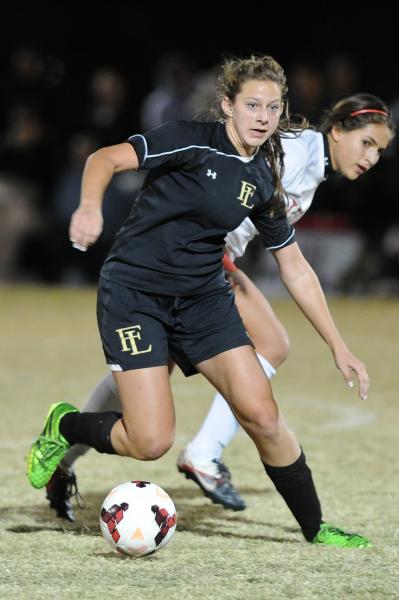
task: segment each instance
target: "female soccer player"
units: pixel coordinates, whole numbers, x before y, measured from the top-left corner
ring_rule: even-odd
[[[287,90],[284,72],[272,57],[266,56],[226,61],[217,85],[223,122],[171,122],[145,134],[132,136],[127,143],[101,149],[89,157],[84,171],[80,206],[73,216],[70,231],[71,241],[83,248],[95,243],[102,229],[102,196],[114,173],[137,168],[150,169],[145,184],[100,273],[97,314],[104,352],[115,379],[124,413],[82,413],[67,403],[52,404],[42,433],[32,445],[28,459],[28,476],[33,487],[45,486],[72,444],[81,443],[105,452],[151,461],[163,455],[173,443],[175,420],[168,368],[169,354],[187,375],[198,369],[226,399],[239,422],[254,441],[266,471],[299,524],[307,542],[362,548],[369,545],[368,539],[325,524],[310,470],[298,441],[281,414],[234,303],[234,298],[221,270],[225,235],[249,216],[262,238],[264,246],[272,251],[285,286],[332,351],[336,363],[348,382],[353,370],[358,375],[361,397],[368,394],[368,376],[364,366],[347,348],[334,323],[317,278],[295,243],[293,228],[286,218],[279,169],[281,150],[278,132],[280,116],[285,112],[280,128],[290,127],[283,99]]]
[[[307,129],[299,135],[283,135],[284,165],[283,185],[287,193],[288,217],[291,223],[297,221],[309,208],[318,185],[331,173],[341,174],[350,179],[355,179],[375,165],[387,143],[394,136],[394,128],[387,106],[378,98],[368,94],[358,94],[341,100],[328,112],[319,132]],[[178,460],[178,469],[198,484],[213,501],[233,510],[245,509],[245,503],[233,485],[228,468],[222,462],[222,450],[233,438],[240,424],[221,395],[217,393],[210,410],[198,434],[180,454]],[[225,261],[226,270],[233,270],[232,276],[236,303],[247,330],[257,349],[258,357],[267,376],[272,377],[277,367],[286,359],[288,352],[288,336],[283,326],[275,315],[266,299],[246,275],[230,261]],[[88,446],[77,444],[71,448],[47,486],[47,494],[51,504],[60,517],[73,520],[74,516],[70,500],[76,481],[72,466],[77,458],[87,452]],[[82,410],[90,412],[121,409],[115,383],[110,373],[99,382]],[[246,220],[237,230],[227,235],[227,248],[232,258],[242,255],[249,240],[257,233],[250,220]]]
[[[318,185],[330,174],[340,174],[350,180],[355,180],[374,166],[394,136],[394,124],[388,108],[378,97],[368,94],[357,94],[338,101],[327,114],[320,127],[320,132],[307,129],[298,136],[283,136],[284,166],[283,185],[287,195],[287,215],[291,224],[297,222],[310,207]],[[239,423],[220,393],[216,393],[213,403],[197,435],[180,454],[177,461],[178,469],[200,486],[204,493],[214,501],[234,510],[245,509],[245,504],[232,483],[229,469],[222,462],[222,451],[231,441],[238,430]],[[237,307],[256,349],[263,368],[269,379],[275,374],[277,368],[287,358],[289,346],[288,335],[265,298],[247,276],[234,266],[234,259],[243,255],[247,244],[258,233],[250,220],[246,219],[234,232],[227,234],[226,249],[231,260],[225,260],[225,267],[231,274]]]

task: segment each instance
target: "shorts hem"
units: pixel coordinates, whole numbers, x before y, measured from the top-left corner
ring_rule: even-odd
[[[209,360],[222,353],[233,349],[245,346],[250,346],[254,348],[254,345],[248,337],[248,341],[237,342],[225,345],[221,348],[215,349],[209,349],[204,356],[199,357],[201,358],[190,359],[193,364],[196,365],[206,360]]]
[[[162,366],[168,366],[168,362],[157,362],[156,364],[134,365],[127,365],[113,364],[107,363],[107,365],[111,372],[124,372],[132,370],[145,369]]]

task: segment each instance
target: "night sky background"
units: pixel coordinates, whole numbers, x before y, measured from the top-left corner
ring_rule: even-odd
[[[37,3],[5,2],[2,6],[2,29],[0,40],[2,70],[6,68],[12,48],[24,43],[34,43],[49,59],[49,85],[63,85],[66,91],[82,82],[97,64],[107,64],[117,66],[128,74],[135,82],[137,102],[151,87],[152,64],[164,51],[179,50],[191,56],[198,68],[208,69],[226,54],[247,55],[250,51],[271,53],[287,70],[294,61],[308,61],[321,67],[327,57],[336,52],[350,54],[359,66],[361,87],[389,100],[399,93],[398,62],[399,57],[397,24],[384,2],[368,10],[360,3],[300,3],[296,10],[289,11],[285,2],[260,3],[242,3],[233,9],[232,5],[224,3],[170,3],[157,10],[151,2],[106,2],[100,3]],[[59,73],[60,67],[51,62],[54,58],[60,61],[65,73]]]
[[[84,259],[74,251],[67,255],[69,218],[78,201],[83,163],[75,164],[71,161],[70,144],[90,129],[91,78],[98,68],[108,67],[121,73],[128,92],[118,127],[97,138],[98,146],[122,142],[127,136],[143,129],[139,114],[143,100],[155,86],[154,69],[160,59],[175,51],[188,58],[190,76],[208,71],[225,56],[246,56],[252,52],[270,54],[285,68],[291,88],[290,105],[294,112],[302,112],[316,125],[325,108],[348,92],[342,93],[338,98],[327,69],[331,56],[348,56],[356,74],[356,82],[349,92],[367,92],[379,96],[396,108],[395,118],[399,119],[399,58],[397,21],[383,2],[367,8],[359,3],[301,2],[290,10],[284,2],[198,3],[167,3],[157,10],[151,2],[117,2],[44,3],[3,2],[1,16],[0,59],[0,175],[15,177],[28,184],[35,193],[35,202],[42,228],[20,243],[19,271],[46,281],[64,281],[60,257],[65,261],[65,270],[87,267],[84,277],[94,280],[123,215],[116,215],[115,205],[130,209],[131,195],[110,204],[108,239],[104,229],[101,243]],[[313,214],[322,211],[344,217],[350,225],[363,232],[371,248],[380,249],[387,229],[393,221],[399,225],[399,212],[397,199],[398,143],[390,150],[390,157],[369,175],[351,184],[331,178],[316,195]],[[309,66],[317,70],[322,90],[315,115],[309,106],[294,106],[299,97],[293,75],[298,64]],[[34,81],[17,79],[14,59],[22,47],[32,48],[40,63],[39,78]],[[65,176],[74,182],[71,191],[65,186]],[[399,281],[399,262],[395,258],[394,271]],[[60,184],[64,184],[64,197],[60,193]],[[58,257],[52,265],[48,256]],[[306,90],[311,88],[306,79]],[[384,256],[379,262],[387,263]]]

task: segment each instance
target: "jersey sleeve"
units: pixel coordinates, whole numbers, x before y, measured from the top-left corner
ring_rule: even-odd
[[[302,136],[300,135],[293,138],[282,138],[282,146],[285,153],[284,158],[284,174],[282,180],[283,187],[286,195],[286,211],[288,220],[292,224],[296,223],[305,213],[309,208],[313,200],[314,195],[317,188],[317,184],[310,184],[306,176],[307,172],[307,165],[309,158],[309,151]]]
[[[274,251],[287,246],[295,242],[295,230],[288,220],[284,210],[279,211],[273,215],[264,209],[263,210],[253,214],[249,217],[253,222],[261,237],[265,249]]]
[[[148,169],[166,166],[172,167],[175,166],[180,167],[189,165],[193,157],[195,150],[198,146],[195,141],[195,128],[191,122],[177,121],[171,121],[149,131],[143,134],[138,134],[130,136],[127,140],[134,148],[139,160],[139,169]]]

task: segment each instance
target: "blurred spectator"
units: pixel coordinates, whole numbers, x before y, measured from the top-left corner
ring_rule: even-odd
[[[99,146],[110,145],[121,142],[135,129],[129,104],[127,83],[123,74],[115,68],[103,66],[95,70],[91,77],[89,84],[89,101],[83,112],[83,120],[82,127],[89,130],[96,136]]]
[[[191,93],[187,98],[185,108],[188,114],[193,118],[200,120],[205,119],[209,119],[209,108],[215,101],[215,85],[218,72],[215,67],[197,75]]]
[[[381,278],[386,287],[387,291],[393,291],[397,294],[399,294],[399,219],[397,219],[395,223],[388,227],[384,235],[382,242],[382,246],[384,261],[381,273]]]
[[[28,45],[18,46],[12,50],[9,59],[8,69],[2,78],[1,84],[1,101],[3,105],[3,109],[2,114],[15,103],[21,102],[34,104],[37,106],[41,105],[43,101],[42,92],[44,71],[41,56],[34,44]]]
[[[340,99],[344,96],[359,92],[360,76],[359,78],[360,71],[353,57],[346,54],[337,53],[330,56],[327,61],[324,69],[325,75],[325,82],[327,91],[326,106]]]
[[[18,102],[9,107],[6,116],[6,125],[0,135],[0,177],[3,184],[2,193],[2,214],[6,213],[2,225],[2,242],[7,244],[7,250],[4,250],[2,278],[14,279],[18,274],[24,279],[32,279],[40,275],[41,269],[47,267],[43,243],[47,236],[47,229],[50,225],[49,218],[50,190],[55,178],[60,161],[60,146],[56,142],[48,123],[30,103]],[[7,227],[15,239],[11,242]]]
[[[32,187],[23,183],[17,179],[1,176],[0,179],[0,281],[8,281],[20,278],[26,278],[27,274],[21,273],[18,262],[20,247],[27,234],[36,230],[39,226],[40,221],[39,216],[34,207],[36,203],[34,196],[35,193]]]
[[[190,59],[187,55],[173,52],[163,54],[156,64],[153,76],[154,84],[154,88],[144,99],[141,107],[140,116],[140,128],[145,131],[161,124],[169,120],[179,120],[190,119],[192,116],[191,109],[187,101],[193,91],[195,83],[195,70]]]
[[[46,206],[48,201],[47,193],[49,185],[53,182],[56,171],[61,161],[60,148],[44,116],[40,114],[35,107],[28,103],[19,102],[10,106],[6,114],[6,122],[4,130],[0,133],[0,172],[21,178],[38,189],[39,203],[42,207]]]
[[[35,112],[45,117],[46,125],[54,124],[59,117],[58,108],[65,100],[61,84],[63,83],[65,76],[65,65],[59,57],[42,55],[39,42],[28,42],[12,49],[9,57],[8,66],[0,82],[1,129],[6,125],[3,115],[16,105],[28,105]]]
[[[312,123],[318,122],[320,117],[320,107],[324,104],[323,91],[323,81],[322,76],[319,70],[315,65],[307,63],[297,63],[292,66],[289,72],[288,78],[290,93],[290,108],[291,112],[303,115]]]

